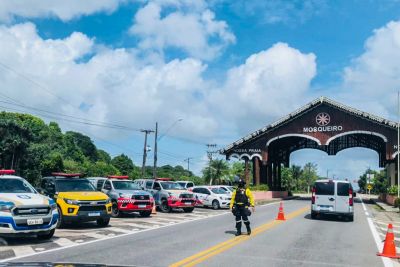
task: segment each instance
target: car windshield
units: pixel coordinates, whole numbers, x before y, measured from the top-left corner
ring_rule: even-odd
[[[92,184],[87,180],[85,179],[61,179],[63,180],[58,180],[56,181],[57,191],[60,192],[72,192],[91,191],[96,191]]]
[[[178,183],[181,187],[185,187],[186,183],[184,182],[180,182]]]
[[[0,193],[35,193],[35,191],[32,186],[25,181],[18,179],[17,179],[0,178]]]
[[[184,189],[180,184],[173,182],[160,182],[161,185],[163,189],[168,190],[180,190]]]
[[[227,194],[227,191],[221,188],[212,188],[210,189],[213,193],[218,194]]]
[[[140,190],[140,187],[138,185],[131,181],[113,181],[114,188],[117,190]]]

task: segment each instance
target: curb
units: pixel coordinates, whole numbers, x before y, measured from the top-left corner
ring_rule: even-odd
[[[261,205],[269,203],[273,203],[283,201],[291,200],[299,198],[299,196],[292,196],[290,197],[282,198],[266,199],[255,200],[255,204],[257,205]]]

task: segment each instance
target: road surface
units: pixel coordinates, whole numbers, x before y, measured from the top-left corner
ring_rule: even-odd
[[[251,217],[253,233],[250,237],[244,235],[239,237],[234,237],[234,217],[229,213],[224,212],[217,216],[202,219],[120,236],[104,240],[98,240],[84,244],[37,254],[33,256],[15,259],[19,262],[36,261],[96,263],[120,265],[147,266],[295,266],[366,266],[376,267],[384,266],[381,258],[376,256],[377,247],[368,224],[367,218],[361,203],[355,203],[355,222],[342,221],[335,218],[327,218],[311,221],[309,213],[310,200],[284,201],[284,207],[287,220],[283,222],[275,221],[278,209],[277,203],[260,206]]]

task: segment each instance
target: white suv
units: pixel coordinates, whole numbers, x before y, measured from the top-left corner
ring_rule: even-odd
[[[315,219],[318,214],[332,214],[347,217],[350,221],[354,221],[354,200],[355,194],[351,185],[348,181],[334,180],[317,180],[314,185],[312,189],[311,214],[311,218]]]
[[[225,208],[229,208],[229,203],[230,205],[231,198],[230,194],[218,186],[196,186],[191,189],[192,193],[193,192],[199,203],[205,207],[211,206],[214,209]]]
[[[49,239],[54,235],[55,230],[59,216],[57,209],[57,205],[52,199],[40,194],[24,179],[20,177],[12,175],[15,172],[12,170],[0,170],[0,236],[25,236],[35,234],[37,238],[42,240]]]

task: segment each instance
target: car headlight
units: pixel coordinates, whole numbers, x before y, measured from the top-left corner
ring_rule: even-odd
[[[110,204],[111,203],[111,199],[109,197],[106,201],[106,204]]]
[[[57,209],[57,204],[56,203],[52,203],[51,205],[50,203],[50,207],[52,211],[58,210]]]
[[[121,193],[119,193],[119,197],[122,198],[130,198],[131,196],[127,194]]]
[[[0,202],[0,212],[11,212],[11,211],[15,206],[15,204],[11,202]]]
[[[68,199],[64,198],[64,200],[67,204],[74,205],[78,205],[78,201],[76,200]]]

